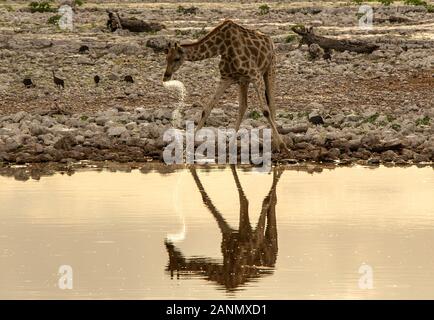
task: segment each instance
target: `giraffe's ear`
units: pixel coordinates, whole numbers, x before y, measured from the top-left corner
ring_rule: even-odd
[[[175,42],[174,47],[177,51],[178,52],[182,54],[183,52],[184,54],[184,50],[178,42]]]
[[[171,47],[171,42],[168,42],[167,46],[164,50],[164,53],[167,54],[168,54],[169,50]]]

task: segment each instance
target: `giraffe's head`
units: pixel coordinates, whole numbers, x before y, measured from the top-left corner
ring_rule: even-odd
[[[165,51],[166,55],[166,60],[167,64],[166,66],[166,70],[164,74],[163,81],[167,81],[170,80],[174,72],[178,70],[185,60],[185,53],[183,48],[177,43],[173,44],[169,43]]]

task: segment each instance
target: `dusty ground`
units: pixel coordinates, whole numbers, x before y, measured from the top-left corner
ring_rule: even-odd
[[[193,16],[177,12],[178,6],[190,7],[191,3],[150,3],[91,1],[76,9],[73,32],[64,31],[46,22],[54,13],[30,13],[27,9],[28,1],[1,1],[0,6],[0,112],[3,128],[22,131],[10,115],[23,111],[29,113],[24,117],[18,116],[19,121],[33,121],[32,115],[57,106],[81,119],[85,116],[91,122],[101,116],[113,117],[113,109],[132,113],[121,121],[141,123],[133,117],[144,109],[153,111],[171,109],[178,97],[164,88],[161,81],[165,65],[164,56],[145,46],[148,39],[161,37],[175,40],[192,41],[202,36],[225,18],[229,18],[247,27],[258,29],[272,36],[275,41],[278,57],[278,85],[277,100],[279,124],[290,135],[292,148],[298,151],[292,157],[299,160],[358,159],[384,158],[381,153],[389,150],[377,147],[394,139],[392,153],[386,154],[386,160],[428,162],[433,160],[434,102],[434,15],[421,7],[399,5],[389,7],[375,6],[375,19],[402,15],[410,20],[405,23],[376,23],[373,31],[358,29],[357,13],[358,7],[347,2],[308,2],[294,1],[282,3],[269,1],[270,13],[261,15],[258,8],[261,3],[213,2],[193,2],[199,12]],[[331,61],[309,59],[306,45],[297,50],[298,40],[286,41],[292,24],[314,25],[317,33],[333,37],[367,40],[379,44],[381,49],[371,54],[333,53]],[[186,63],[174,77],[184,83],[188,92],[186,100],[186,120],[200,113],[204,99],[213,92],[218,73],[217,58],[194,63]],[[124,15],[165,24],[167,29],[155,34],[134,34],[124,30],[112,33],[105,29],[106,9],[119,9]],[[213,114],[216,120],[211,120],[212,125],[230,126],[237,113],[236,87],[230,89]],[[320,114],[326,125],[317,127],[308,122],[308,115],[312,112]],[[51,70],[65,80],[65,90],[56,90],[51,77]],[[265,124],[264,118],[247,117],[243,125],[256,127]],[[21,80],[30,76],[37,87],[25,89]],[[18,147],[27,143],[2,133],[4,145],[12,142],[9,138],[16,140]],[[170,117],[150,117],[158,126],[167,124]],[[336,149],[328,156],[318,156],[317,148]],[[57,141],[54,133],[48,141],[36,136],[43,145],[49,146]],[[3,157],[5,161],[13,161],[17,158],[9,155],[18,150],[11,147]],[[89,45],[90,54],[78,54],[80,45]],[[359,140],[360,144],[350,146],[339,144],[342,139],[349,141]],[[256,98],[251,94],[250,111],[257,110]],[[132,75],[136,83],[130,84],[122,81],[125,75]],[[92,79],[97,74],[103,79],[97,88]],[[412,151],[403,157],[403,149]],[[60,125],[75,126],[61,121]],[[134,138],[144,138],[141,134]]]

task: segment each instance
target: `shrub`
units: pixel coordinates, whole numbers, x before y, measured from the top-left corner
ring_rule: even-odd
[[[297,117],[300,118],[307,118],[309,114],[309,112],[307,111],[301,111],[297,112]]]
[[[280,118],[283,118],[291,120],[293,120],[294,116],[290,113],[286,113],[288,114],[278,114],[279,119]]]
[[[260,118],[261,116],[261,114],[257,111],[255,110],[251,112],[250,111],[249,118],[256,120]]]
[[[285,41],[286,43],[290,43],[297,39],[296,35],[292,34],[290,34],[285,38]]]
[[[204,28],[198,30],[194,30],[192,33],[193,38],[198,39],[202,37],[207,34],[207,30],[206,32],[205,27],[202,27]]]
[[[47,20],[48,24],[57,25],[61,17],[60,15],[53,15],[55,16],[51,16],[48,20],[48,22]]]
[[[379,113],[376,113],[372,115],[366,118],[365,118],[363,122],[366,123],[374,123],[377,119],[379,117]]]
[[[51,6],[50,1],[42,1],[40,2],[34,1],[29,4],[30,11],[33,13],[38,12],[53,12],[54,10]]]
[[[388,6],[393,3],[393,0],[379,0],[379,2],[386,6]]]
[[[388,6],[394,2],[394,0],[377,0],[377,1],[386,6]],[[375,2],[375,0],[354,0],[352,1],[359,5],[360,5],[364,2]]]
[[[78,6],[82,6],[84,3],[84,1],[82,0],[74,0],[75,5]]]
[[[270,8],[267,4],[264,4],[260,5],[258,9],[259,9],[259,14],[262,15],[268,14],[270,12]]]
[[[400,131],[401,130],[401,126],[399,124],[395,123],[393,124],[392,124],[391,128],[396,131]]]
[[[419,5],[423,6],[427,6],[427,5],[426,1],[420,0],[404,0],[404,4],[409,5],[415,5],[415,6]]]
[[[351,0],[355,3],[359,5],[360,5],[364,2],[380,2],[382,4],[386,6],[388,6],[394,2],[394,0]]]
[[[423,6],[426,8],[427,12],[432,13],[434,12],[434,6],[430,4],[427,3],[427,1],[421,0],[404,0],[404,4],[408,5]],[[378,0],[380,3],[387,6],[393,3],[395,1],[393,0]],[[351,0],[355,3],[359,5],[360,5],[364,2],[374,2],[374,0]]]
[[[397,119],[392,115],[388,114],[386,116],[388,122],[392,122]]]
[[[426,1],[420,0],[405,0],[404,3],[408,5],[413,5],[424,6],[426,8],[427,12],[432,13],[434,12],[434,6],[430,4],[429,5]]]
[[[424,125],[429,125],[430,121],[430,118],[427,116],[422,117],[424,118],[420,118],[416,120],[416,124],[417,126]]]

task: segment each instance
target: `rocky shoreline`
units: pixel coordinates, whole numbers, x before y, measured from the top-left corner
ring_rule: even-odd
[[[30,114],[24,111],[0,117],[0,162],[18,164],[44,162],[56,162],[67,163],[83,160],[129,162],[146,162],[152,160],[162,160],[162,152],[167,143],[163,141],[163,133],[171,127],[172,109],[166,108],[157,110],[140,108],[130,111],[119,107],[99,112],[94,115],[61,113],[61,110],[53,111],[42,111]],[[320,104],[310,105],[311,112],[307,115],[302,113],[294,118],[278,116],[279,129],[290,150],[289,156],[274,155],[275,160],[283,162],[300,162],[304,161],[373,164],[385,163],[404,164],[432,163],[434,159],[434,127],[428,120],[434,116],[434,109],[419,113],[410,106],[407,112],[398,117],[379,113],[374,110],[368,110],[361,114],[344,115],[325,112]],[[231,118],[221,108],[213,109],[210,124],[214,127],[230,127]],[[248,129],[268,127],[263,119],[249,119],[243,122],[242,128]],[[191,120],[198,115],[185,113],[184,120]],[[395,124],[401,123],[399,130]]]

